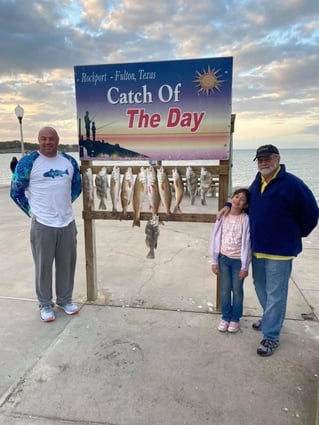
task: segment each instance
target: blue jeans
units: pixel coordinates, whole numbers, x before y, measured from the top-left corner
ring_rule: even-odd
[[[288,286],[292,268],[292,260],[282,260],[258,259],[253,256],[252,261],[252,269],[253,279],[257,296],[263,310],[262,323],[262,331],[265,338],[272,340],[279,340],[280,333],[284,320],[286,311],[288,292]]]
[[[233,259],[221,254],[220,254],[218,259],[220,278],[220,291],[221,303],[222,319],[229,322],[232,321],[239,322],[243,312],[243,280],[239,279],[239,272],[241,268],[241,259]]]

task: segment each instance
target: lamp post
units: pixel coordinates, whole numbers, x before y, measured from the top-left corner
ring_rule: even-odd
[[[15,109],[15,113],[18,120],[19,120],[20,132],[21,153],[22,156],[24,156],[24,144],[23,135],[22,122],[24,114],[24,110],[19,104]]]

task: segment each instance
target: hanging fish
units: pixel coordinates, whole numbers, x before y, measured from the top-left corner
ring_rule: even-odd
[[[172,171],[173,181],[175,192],[175,206],[173,212],[174,213],[182,213],[180,206],[181,203],[184,195],[184,185],[180,171],[176,168],[175,167]]]
[[[147,223],[145,229],[145,233],[146,235],[145,242],[148,248],[149,246],[149,251],[146,257],[146,258],[153,259],[155,258],[155,249],[157,248],[157,244],[159,233],[159,218],[157,215],[153,215],[153,216]]]
[[[93,176],[92,170],[93,169],[89,168],[84,172],[83,177],[83,184],[84,192],[88,207],[91,209],[94,209],[94,195]]]
[[[189,166],[186,170],[186,178],[187,190],[190,196],[191,200],[191,205],[195,205],[195,198],[197,194],[198,188],[198,176],[193,169]]]
[[[146,169],[147,185],[146,189],[149,201],[150,208],[152,212],[153,215],[157,215],[160,207],[161,199],[160,197],[158,184],[156,171],[153,166],[150,166]]]
[[[161,166],[157,171],[158,184],[161,201],[164,207],[167,217],[168,218],[171,213],[170,209],[171,209],[172,196],[170,184],[167,174],[163,166]]]
[[[203,205],[207,205],[206,199],[206,195],[210,188],[212,183],[212,175],[205,167],[201,167],[200,184],[200,190],[201,204]]]
[[[120,215],[120,219],[125,219],[127,216],[127,211],[128,207],[131,202],[133,193],[134,186],[133,181],[134,183],[134,176],[131,167],[128,167],[125,173],[124,172],[121,188],[121,192],[120,196],[121,200],[122,211]]]
[[[147,184],[146,179],[146,171],[144,167],[141,167],[139,172],[136,177],[134,186],[133,199],[133,210],[134,212],[133,227],[137,226],[140,227],[140,213],[141,211]]]
[[[107,196],[108,182],[107,171],[106,167],[103,167],[96,176],[95,180],[96,192],[98,198],[100,199],[100,203],[98,208],[101,209],[106,210],[106,202]]]
[[[121,186],[121,180],[120,169],[118,166],[114,166],[111,174],[110,183],[110,193],[112,204],[112,214],[114,217],[117,213],[117,207],[119,199]]]

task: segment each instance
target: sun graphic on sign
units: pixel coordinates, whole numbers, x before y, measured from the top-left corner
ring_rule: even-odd
[[[212,94],[215,90],[220,91],[220,85],[226,80],[221,80],[219,75],[218,74],[220,70],[211,69],[209,65],[208,64],[207,71],[203,69],[203,72],[196,71],[197,76],[195,80],[192,81],[196,83],[197,83],[197,87],[199,87],[198,92],[198,94],[205,93],[206,93],[207,96],[211,91]]]

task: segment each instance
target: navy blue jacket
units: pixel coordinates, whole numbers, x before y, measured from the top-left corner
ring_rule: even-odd
[[[284,256],[297,256],[302,250],[302,242],[301,238],[308,236],[318,223],[318,207],[316,199],[311,191],[302,180],[290,173],[286,172],[285,165],[281,164],[281,168],[275,179],[271,180],[266,187],[263,193],[261,193],[261,174],[258,172],[250,188],[249,212],[251,241],[253,253],[261,253]]]

